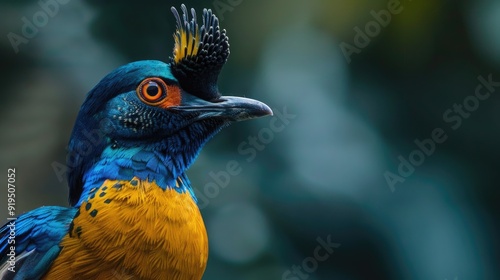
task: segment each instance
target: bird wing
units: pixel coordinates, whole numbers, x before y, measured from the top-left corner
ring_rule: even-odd
[[[35,209],[20,216],[16,220],[8,222],[0,228],[0,279],[4,280],[31,279],[40,279],[47,271],[52,263],[57,257],[61,249],[58,245],[62,239],[68,232],[69,228],[77,209],[54,206],[46,206]],[[14,251],[15,255],[11,252]]]

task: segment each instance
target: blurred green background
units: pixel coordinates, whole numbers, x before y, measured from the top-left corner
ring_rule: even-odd
[[[64,163],[67,142],[77,113],[86,93],[106,74],[116,67],[135,60],[156,59],[166,61],[171,54],[175,24],[170,8],[184,3],[197,9],[200,18],[202,8],[211,8],[219,17],[230,38],[231,56],[221,74],[219,88],[223,94],[246,96],[264,101],[274,109],[276,116],[238,124],[224,130],[208,144],[188,174],[199,195],[210,241],[210,258],[204,279],[499,279],[499,181],[500,99],[494,86],[485,87],[478,77],[500,82],[500,2],[493,0],[465,1],[425,0],[323,0],[301,1],[295,0],[135,1],[60,0],[48,15],[37,1],[0,1],[0,65],[1,69],[0,160],[4,183],[1,191],[0,216],[6,219],[7,167],[15,167],[17,176],[17,214],[44,205],[67,205],[67,186],[54,172],[53,162]],[[230,177],[226,187],[219,181],[229,162],[236,162],[241,171]],[[23,37],[23,17],[39,27],[28,31],[31,38]],[[446,141],[430,142],[435,128],[444,131]],[[321,249],[319,259],[316,248],[327,241],[335,243],[334,251]],[[479,85],[482,100],[475,95]],[[416,142],[428,145],[420,149]]]

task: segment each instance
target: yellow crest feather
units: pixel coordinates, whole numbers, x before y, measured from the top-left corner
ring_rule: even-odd
[[[181,8],[183,12],[182,21],[180,16],[175,9],[172,9],[177,22],[177,29],[174,35],[175,42],[174,51],[174,62],[178,63],[184,58],[197,55],[200,43],[200,38],[199,29],[198,25],[196,21],[196,14],[194,9],[191,9],[192,18],[193,19],[189,20],[186,6],[183,4]]]

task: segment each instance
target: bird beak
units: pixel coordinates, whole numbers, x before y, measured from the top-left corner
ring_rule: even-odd
[[[253,99],[231,96],[222,96],[216,100],[212,101],[207,101],[193,96],[189,94],[183,93],[182,101],[180,106],[172,107],[170,108],[181,112],[191,112],[199,114],[196,118],[198,120],[210,118],[222,118],[231,121],[240,121],[252,119],[269,115],[273,115],[273,113],[269,106],[259,101]]]

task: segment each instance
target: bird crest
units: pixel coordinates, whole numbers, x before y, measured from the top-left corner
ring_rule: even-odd
[[[206,100],[213,100],[221,96],[218,91],[217,82],[218,76],[230,53],[228,38],[224,29],[220,29],[218,17],[214,15],[210,9],[203,9],[203,23],[200,28],[197,22],[197,18],[195,10],[191,8],[191,19],[185,4],[181,5],[182,17],[174,7],[171,9],[176,19],[177,25],[177,29],[174,34],[175,44],[173,52],[173,57],[170,58],[172,72],[184,89],[193,94]]]

